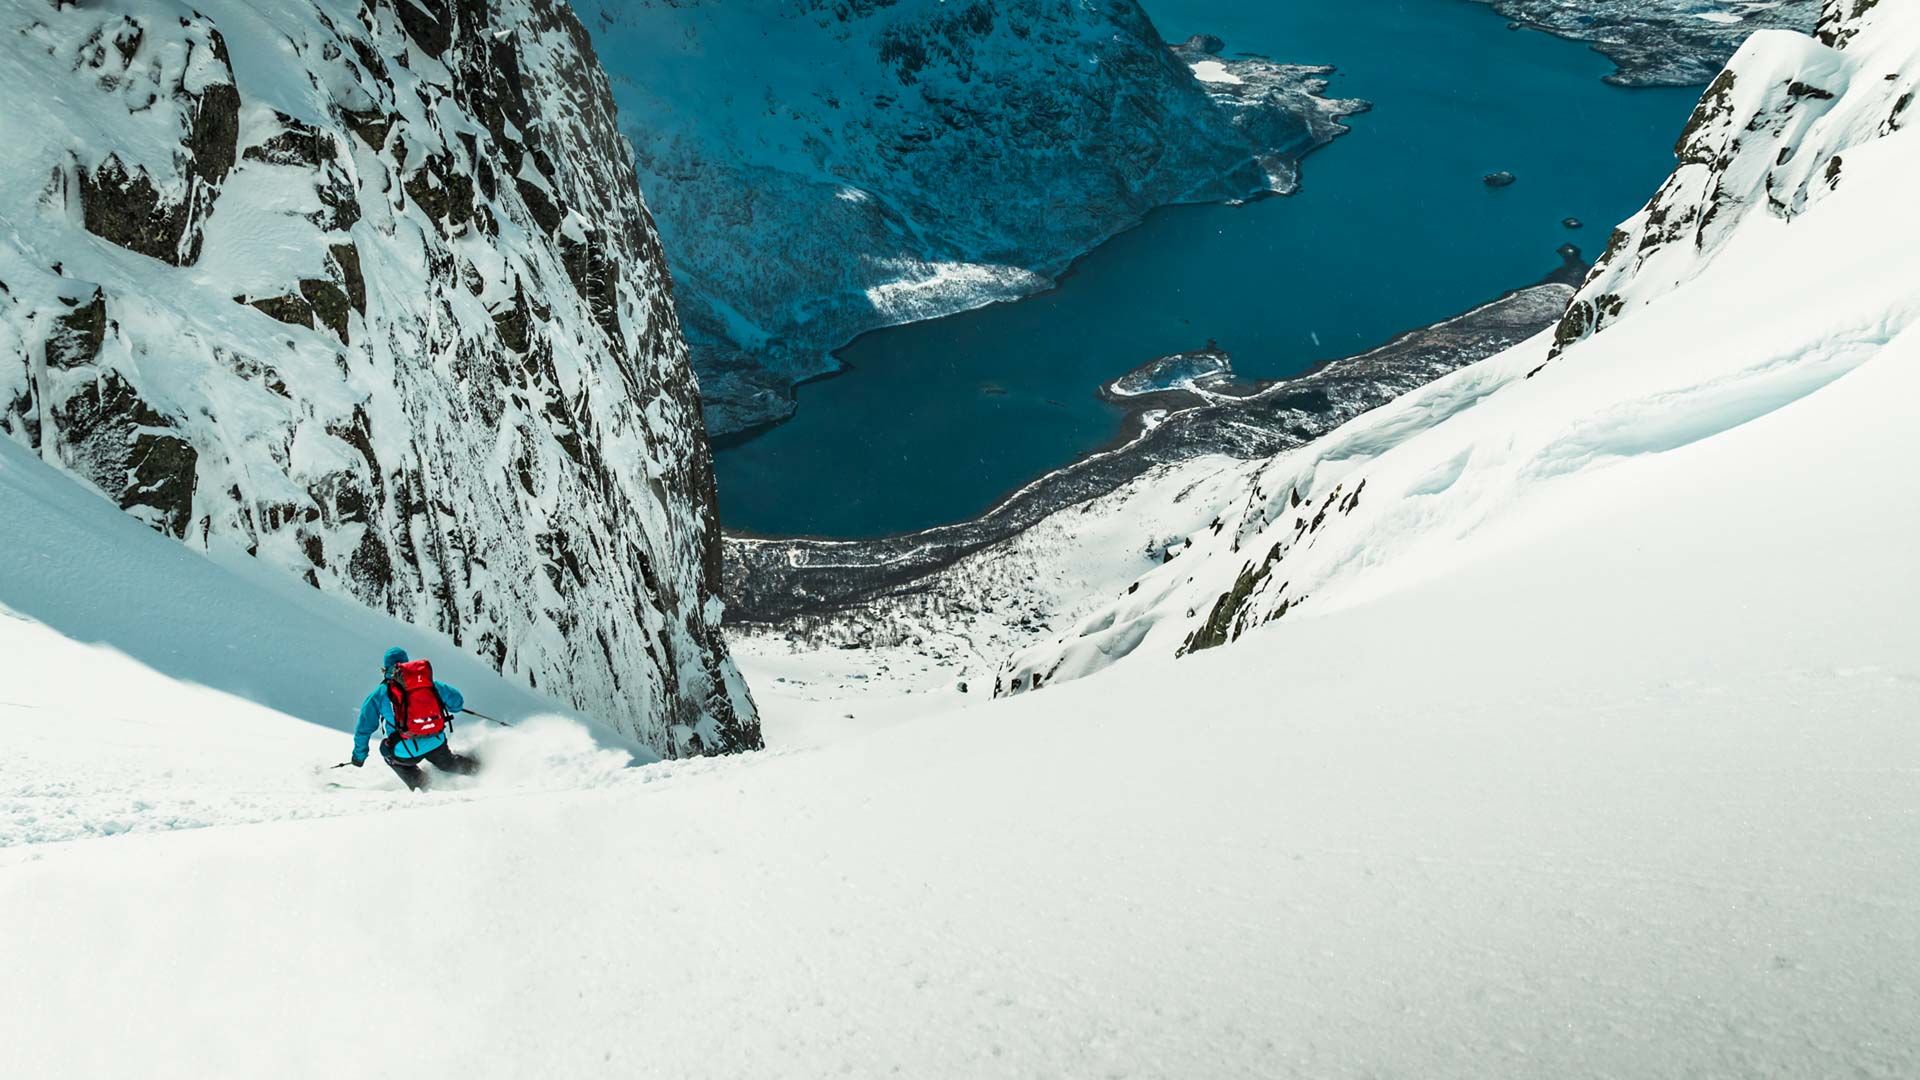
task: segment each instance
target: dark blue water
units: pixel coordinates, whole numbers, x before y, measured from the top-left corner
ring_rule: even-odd
[[[737,531],[864,537],[916,529],[973,516],[1018,485],[1114,438],[1122,412],[1095,396],[1098,385],[1153,357],[1220,341],[1244,376],[1277,377],[1365,348],[1544,276],[1559,263],[1554,249],[1569,240],[1596,254],[1613,224],[1635,212],[1672,167],[1671,147],[1697,96],[1693,90],[1623,90],[1600,82],[1610,65],[1585,47],[1536,33],[1511,31],[1489,8],[1462,0],[1145,0],[1169,41],[1203,30],[1226,38],[1228,49],[1340,66],[1329,93],[1374,101],[1375,111],[1352,119],[1354,131],[1307,159],[1301,193],[1240,206],[1193,206],[1164,209],[1079,261],[1058,289],[1021,301],[863,336],[840,353],[854,370],[800,388],[795,419],[717,457],[721,520]],[[1499,169],[1517,174],[1515,186],[1489,190],[1481,177]],[[1571,215],[1587,224],[1573,232],[1560,223]]]

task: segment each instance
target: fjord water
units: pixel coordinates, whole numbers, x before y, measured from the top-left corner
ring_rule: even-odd
[[[1152,358],[1218,340],[1243,376],[1280,377],[1363,349],[1542,277],[1559,263],[1554,249],[1569,241],[1597,254],[1614,223],[1634,213],[1672,167],[1671,148],[1697,97],[1695,90],[1626,90],[1602,83],[1611,64],[1582,45],[1507,26],[1490,8],[1465,0],[1268,0],[1147,0],[1146,6],[1168,41],[1205,31],[1226,39],[1228,53],[1255,52],[1288,62],[1337,64],[1328,94],[1372,100],[1375,110],[1349,120],[1355,130],[1307,159],[1300,193],[1236,206],[1167,207],[1077,262],[1058,288],[1023,300],[865,335],[840,352],[853,370],[801,387],[793,420],[717,455],[721,518],[731,531],[864,537],[919,529],[976,515],[1012,489],[1115,438],[1123,412],[1096,397],[1097,386]],[[1489,189],[1481,177],[1503,169],[1519,177],[1508,189]],[[1586,223],[1576,231],[1561,225],[1571,215]]]

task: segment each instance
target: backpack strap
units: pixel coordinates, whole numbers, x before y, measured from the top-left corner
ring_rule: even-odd
[[[406,691],[396,678],[385,680],[384,686],[387,692],[393,715],[393,733],[403,734],[407,723]]]
[[[450,711],[446,707],[444,701],[439,694],[437,682],[430,682],[426,689],[432,695],[439,714],[442,718],[443,724],[450,725],[452,718]]]

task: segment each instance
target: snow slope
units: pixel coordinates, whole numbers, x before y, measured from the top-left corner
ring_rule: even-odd
[[[0,440],[0,655],[6,658],[0,689],[0,724],[8,749],[0,774],[0,847],[113,834],[391,809],[411,804],[377,756],[364,773],[314,771],[347,758],[360,701],[380,680],[379,657],[392,644],[433,659],[438,677],[463,689],[474,709],[519,725],[511,732],[466,717],[459,724],[458,742],[489,757],[488,792],[599,782],[651,751],[497,674],[439,634],[409,626],[299,584],[241,555],[216,562],[156,534],[9,441]],[[345,793],[325,789],[328,779],[349,786]]]
[[[1909,336],[1828,388],[1724,435],[1592,474],[1503,530],[1511,545],[1476,542],[1450,573],[1317,619],[1276,622],[1232,648],[1121,665],[1107,675],[794,753],[733,758],[642,785],[643,769],[602,790],[470,803],[430,811],[46,845],[0,852],[0,1043],[22,1075],[555,1076],[1421,1076],[1912,1076],[1920,1063],[1910,1023],[1920,1003],[1920,769],[1915,573],[1902,540],[1920,526],[1920,499],[1897,479],[1920,438],[1892,403],[1920,393],[1920,346]],[[391,1019],[391,1001],[429,1002],[431,1038]],[[397,917],[395,898],[418,898],[426,914]]]
[[[570,9],[551,0],[112,0],[83,4],[0,0],[0,81],[10,88],[0,130],[0,433],[92,484],[150,525],[200,550],[242,550],[295,579],[446,634],[497,669],[585,706],[670,755],[757,746],[752,706],[720,640],[713,485],[696,392],[658,244],[604,78]]]
[[[1131,591],[1009,663],[996,689],[1016,693],[1100,669],[1134,653],[1186,654],[1225,644],[1272,620],[1313,617],[1447,572],[1454,562],[1500,536],[1539,503],[1556,503],[1593,476],[1715,437],[1800,400],[1891,351],[1920,321],[1920,208],[1908,190],[1920,168],[1920,134],[1898,122],[1920,67],[1920,26],[1914,7],[1882,7],[1848,27],[1857,34],[1843,50],[1785,32],[1756,35],[1709,90],[1680,144],[1681,165],[1647,209],[1621,229],[1554,332],[1418,390],[1312,444],[1242,471],[1209,523],[1177,559],[1141,577]],[[1163,482],[1175,490],[1192,480],[1175,474]]]
[[[1920,1073],[1920,566],[1916,566],[1920,300],[1912,248],[1915,133],[1900,130],[1847,150],[1843,183],[1792,219],[1752,213],[1706,267],[1541,368],[1550,334],[1364,416],[1319,443],[1192,489],[1233,511],[1057,651],[1088,673],[1101,665],[1072,643],[1138,627],[1137,648],[1096,676],[958,709],[951,693],[904,717],[899,688],[831,660],[755,660],[796,688],[766,695],[796,749],[602,772],[586,790],[474,789],[410,799],[414,810],[0,848],[0,1066],[29,1076],[772,1076],[1854,1077],[1900,1080]],[[115,643],[154,670],[52,636],[83,636],[90,599],[10,558],[0,644],[32,648],[49,668],[93,664],[165,708],[95,723],[27,724],[40,791],[65,783],[66,836],[148,812],[128,803],[204,757],[237,773],[264,755],[190,730],[264,719],[255,704],[158,679],[224,668],[171,662],[148,630]],[[101,513],[156,550],[190,558],[2,446],[0,488],[91,535]],[[1882,5],[1847,50],[1914,41],[1917,8]],[[310,815],[313,792],[260,785],[254,817]],[[56,704],[62,686],[17,679],[0,722]],[[1275,529],[1295,533],[1266,577],[1233,594]],[[817,692],[829,682],[870,684],[877,714],[852,695],[837,718]],[[247,654],[252,619],[204,640]],[[1311,597],[1277,620],[1264,615],[1301,594],[1263,584],[1282,573]],[[1290,505],[1292,488],[1319,525],[1257,512]],[[351,809],[385,810],[387,796],[348,792]],[[215,587],[181,569],[180,595]],[[299,608],[290,634],[322,635]],[[287,725],[267,750],[306,738]]]

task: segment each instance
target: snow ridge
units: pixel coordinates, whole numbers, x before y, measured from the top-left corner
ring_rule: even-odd
[[[0,354],[0,429],[157,529],[203,551],[243,551],[325,590],[443,633],[502,672],[590,711],[669,756],[758,746],[754,708],[720,638],[712,480],[697,396],[660,249],[588,39],[566,5],[549,0],[207,0],[116,0],[86,5],[0,0],[0,78],[16,89],[0,124]]]
[[[1786,33],[1759,35],[1709,89],[1680,143],[1680,165],[1647,209],[1623,226],[1609,255],[1588,279],[1559,329],[1449,376],[1229,480],[1206,527],[1167,548],[1169,560],[1061,635],[1020,652],[999,672],[996,694],[1020,693],[1099,670],[1132,654],[1185,655],[1225,645],[1276,619],[1314,618],[1449,575],[1475,558],[1518,548],[1547,521],[1599,512],[1580,500],[1599,474],[1701,444],[1810,396],[1911,339],[1920,320],[1919,210],[1907,189],[1920,165],[1920,137],[1902,120],[1920,69],[1920,19],[1915,11],[1848,3],[1850,12],[1822,23],[1833,45]],[[1199,478],[1188,468],[1162,478],[1170,491]]]
[[[1617,228],[1559,327],[1552,355],[1557,355],[1691,278],[1710,265],[1751,214],[1766,214],[1790,222],[1844,183],[1846,153],[1872,143],[1913,121],[1909,112],[1920,77],[1920,41],[1887,32],[1848,47],[1871,24],[1875,6],[1855,0],[1832,0],[1823,11],[1818,40],[1779,30],[1755,34],[1707,89],[1676,145],[1677,169],[1643,210]]]

